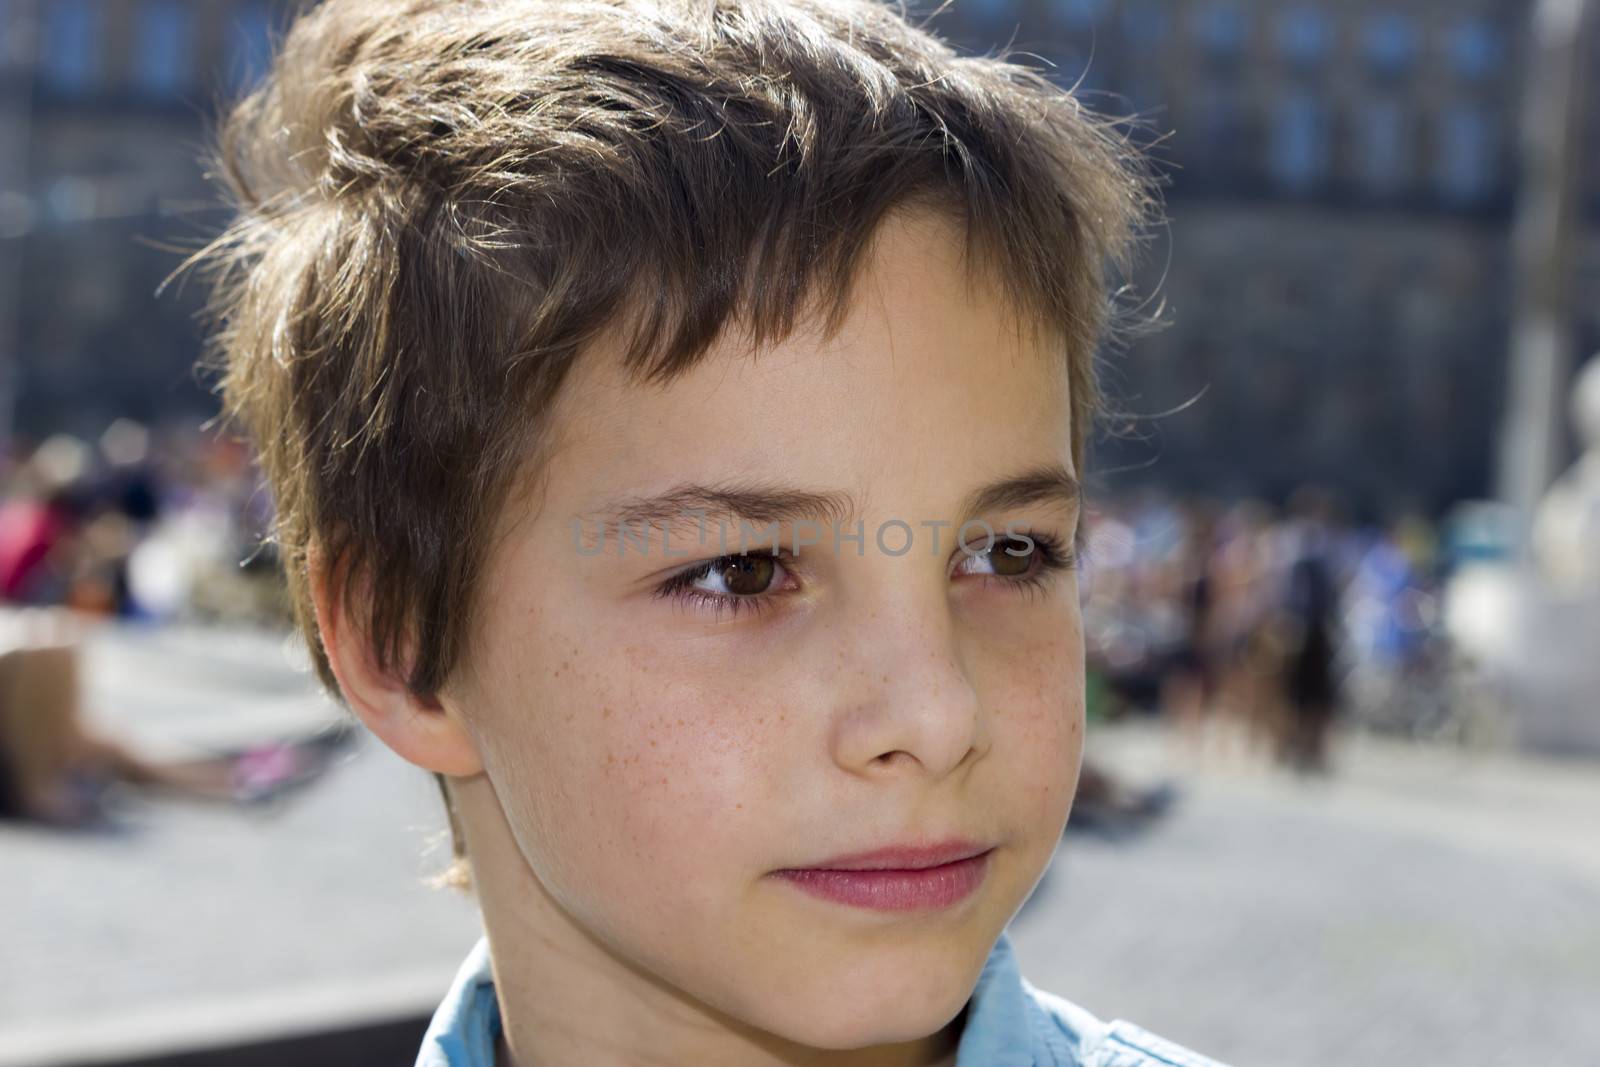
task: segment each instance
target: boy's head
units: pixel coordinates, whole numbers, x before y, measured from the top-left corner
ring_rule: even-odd
[[[320,675],[392,749],[450,779],[492,936],[591,947],[762,1032],[825,1048],[919,1038],[958,1010],[991,943],[1042,873],[1067,813],[1081,747],[1082,654],[1071,562],[1084,441],[1097,404],[1091,358],[1110,309],[1105,280],[1150,204],[1150,186],[1123,142],[1040,75],[994,58],[963,58],[873,0],[425,0],[331,2],[293,24],[266,82],[229,114],[218,155],[241,218],[197,260],[213,267],[226,404],[255,439],[276,500],[281,556]],[[895,911],[816,896],[818,877],[780,874],[882,846],[955,839],[988,849],[975,890]]]

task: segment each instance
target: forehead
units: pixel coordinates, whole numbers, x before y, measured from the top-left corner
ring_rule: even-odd
[[[858,274],[844,321],[835,336],[823,337],[820,315],[801,320],[789,337],[757,347],[734,329],[718,339],[699,362],[666,383],[642,381],[622,365],[623,344],[597,344],[575,364],[550,414],[548,446],[537,469],[541,506],[530,509],[564,522],[625,496],[655,495],[679,483],[760,483],[778,480],[888,506],[899,482],[948,489],[949,499],[894,500],[894,506],[953,507],[957,496],[1003,472],[1054,465],[1074,475],[1066,348],[1047,330],[1022,321],[991,278],[966,270],[958,227],[921,213],[892,216],[878,232]]]
[[[940,215],[921,209],[892,214],[878,230],[856,276],[842,326],[834,336],[824,336],[821,313],[801,314],[789,336],[757,347],[738,325],[730,326],[692,367],[667,382],[647,382],[622,366],[620,341],[597,343],[577,362],[552,411],[552,427],[562,441],[597,432],[645,431],[636,416],[713,405],[723,420],[748,413],[768,415],[768,427],[796,421],[821,425],[831,410],[810,410],[798,405],[848,385],[875,388],[873,403],[886,417],[923,410],[945,398],[933,387],[939,380],[991,381],[994,388],[969,390],[966,406],[1007,403],[1006,386],[1034,397],[1044,385],[1066,421],[1068,368],[1066,343],[1046,326],[1023,318],[1006,298],[998,281],[987,272],[969,270],[963,257],[960,228]],[[783,385],[785,399],[754,391]],[[737,398],[737,412],[726,406]],[[1017,413],[1033,405],[1016,404]]]

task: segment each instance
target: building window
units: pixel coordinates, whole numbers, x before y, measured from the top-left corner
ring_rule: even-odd
[[[1369,20],[1364,31],[1364,53],[1369,66],[1377,73],[1388,76],[1400,76],[1410,72],[1417,58],[1418,46],[1416,29],[1410,17],[1391,12],[1376,15]]]
[[[1381,196],[1392,196],[1404,192],[1411,169],[1410,151],[1413,139],[1410,135],[1410,120],[1402,103],[1398,99],[1384,98],[1372,102],[1358,114],[1356,123],[1357,155],[1356,167],[1358,181],[1367,192]]]
[[[1480,17],[1464,21],[1455,26],[1449,34],[1448,50],[1451,63],[1458,75],[1469,81],[1484,81],[1500,71],[1504,58],[1505,44],[1502,33],[1490,19]]]
[[[95,87],[102,75],[103,43],[102,9],[96,0],[55,0],[43,7],[43,28],[44,44],[40,57],[40,68],[45,83],[53,89],[70,93],[88,92]]]
[[[161,95],[176,94],[189,86],[193,72],[192,9],[176,0],[157,0],[139,9],[136,33],[136,48],[133,55],[133,74],[137,84],[143,89]]]
[[[1311,91],[1295,90],[1288,93],[1279,103],[1273,116],[1273,131],[1270,143],[1269,166],[1274,179],[1290,192],[1305,192],[1317,186],[1325,176],[1328,164],[1329,125],[1326,105]]]
[[[1286,12],[1279,21],[1277,29],[1277,41],[1280,52],[1289,63],[1297,67],[1308,68],[1319,66],[1328,56],[1332,43],[1332,28],[1326,13],[1315,7],[1301,7]]]
[[[1244,51],[1248,42],[1249,25],[1245,13],[1233,3],[1212,3],[1200,11],[1196,28],[1197,39],[1206,53],[1214,60],[1231,60],[1239,58]]]
[[[1481,108],[1465,105],[1454,105],[1441,115],[1434,166],[1435,184],[1444,197],[1455,204],[1468,206],[1480,203],[1494,193],[1497,180],[1495,132],[1493,123]]]

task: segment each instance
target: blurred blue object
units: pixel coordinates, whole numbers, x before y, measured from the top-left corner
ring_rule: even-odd
[[[1503,561],[1509,559],[1518,547],[1517,520],[1513,510],[1499,501],[1475,500],[1460,502],[1453,507],[1442,522],[1441,553],[1444,573],[1450,573],[1465,564]]]

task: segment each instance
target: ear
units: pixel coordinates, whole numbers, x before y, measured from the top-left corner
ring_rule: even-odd
[[[484,769],[473,740],[463,721],[434,696],[414,694],[405,684],[403,667],[380,668],[366,633],[353,622],[358,616],[342,598],[341,583],[335,581],[319,544],[313,541],[307,556],[308,577],[319,636],[331,667],[347,703],[368,729],[402,758],[419,767],[440,774],[462,777],[478,774]],[[357,581],[352,587],[356,596],[363,584]]]

